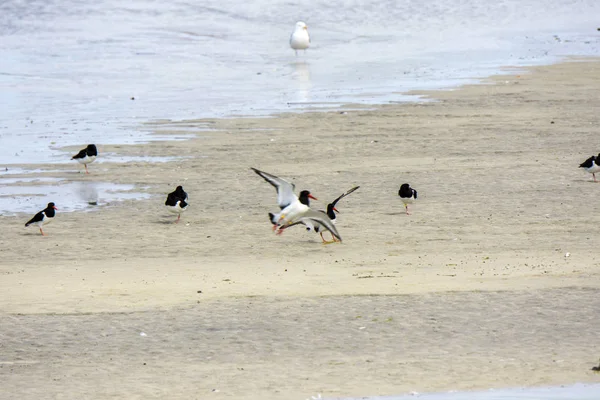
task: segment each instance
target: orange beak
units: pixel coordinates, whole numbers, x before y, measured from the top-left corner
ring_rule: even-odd
[[[338,213],[339,213],[339,209],[338,211],[334,206],[333,210]]]
[[[314,200],[319,200],[313,196],[310,194],[309,193],[308,197]]]
[[[56,206],[52,207],[56,210],[58,210],[58,208]]]

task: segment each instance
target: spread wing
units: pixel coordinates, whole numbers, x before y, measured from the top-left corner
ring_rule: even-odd
[[[337,198],[331,203],[332,207],[335,207],[336,203],[344,197],[352,193],[357,190],[360,186],[357,186],[347,191]]]
[[[294,194],[295,185],[288,182],[283,179],[268,173],[258,170],[254,168],[251,168],[254,172],[260,176],[277,189],[278,203],[280,209],[283,209],[293,202],[299,198]]]
[[[341,243],[342,239],[337,230],[335,226],[324,211],[317,211],[309,209],[302,214],[301,218],[297,221],[293,221],[289,224],[284,225],[285,229],[286,228],[293,225],[297,223],[301,223],[304,221],[310,222],[316,225],[318,224],[322,227],[330,231]]]

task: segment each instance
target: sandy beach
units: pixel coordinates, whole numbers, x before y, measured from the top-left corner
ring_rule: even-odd
[[[197,133],[197,139],[124,146],[98,144],[100,151],[133,156],[183,157],[168,163],[93,163],[87,176],[79,164],[43,165],[41,176],[80,182],[90,181],[132,184],[152,197],[108,204],[93,212],[59,213],[41,236],[35,227],[22,227],[32,215],[0,216],[0,375],[2,399],[149,399],[305,399],[320,392],[323,397],[394,395],[405,393],[600,382],[600,375],[591,371],[600,357],[597,332],[600,306],[600,263],[597,234],[600,185],[577,165],[599,151],[600,61],[573,60],[559,64],[520,70],[455,90],[417,93],[423,101],[374,108],[349,107],[347,111],[284,114],[275,117],[152,122],[145,126],[161,134]],[[251,166],[294,181],[297,190],[307,189],[320,200],[312,204],[319,209],[354,185],[361,189],[339,202],[338,228],[344,243],[323,245],[318,235],[295,226],[280,236],[273,234],[266,214],[277,209],[275,190],[250,170]],[[178,225],[163,206],[166,195],[180,183],[188,193],[190,206]],[[396,192],[405,181],[418,190],[419,199],[407,216]]]

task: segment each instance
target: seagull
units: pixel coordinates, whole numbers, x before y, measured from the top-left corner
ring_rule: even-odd
[[[42,229],[42,226],[49,223],[54,217],[56,213],[57,208],[53,202],[50,202],[45,209],[39,212],[25,224],[25,227],[32,225],[38,226],[43,237],[45,235]]]
[[[298,21],[295,26],[294,32],[292,34],[290,38],[290,47],[295,50],[296,56],[298,55],[298,50],[306,50],[310,45],[310,38],[308,32],[306,23],[302,22],[303,21]]]
[[[256,173],[277,189],[278,203],[281,211],[277,214],[269,213],[269,219],[273,225],[273,230],[277,230],[280,217],[284,210],[288,213],[294,208],[302,206],[308,207],[309,199],[318,200],[307,190],[300,191],[300,198],[294,194],[295,185],[290,183],[283,179],[273,175],[254,168],[250,168]],[[279,231],[280,235],[283,232]]]
[[[95,161],[98,154],[96,146],[94,144],[90,144],[84,149],[82,149],[79,153],[72,157],[72,160],[76,160],[80,163],[84,165],[87,175],[89,172],[86,165]]]
[[[408,210],[408,204],[412,204],[417,198],[417,192],[415,189],[411,188],[409,184],[407,183],[403,183],[405,184],[402,184],[398,193],[401,199],[405,206],[407,216],[408,215],[410,215],[409,211]]]
[[[188,197],[187,193],[183,190],[182,186],[177,186],[176,190],[168,194],[167,199],[165,205],[169,211],[179,215],[175,223],[179,222],[181,214],[187,209],[188,205],[187,201]]]
[[[600,164],[598,163],[600,160],[600,154],[597,155],[599,156],[592,156],[579,165],[580,168],[584,168],[586,172],[591,173],[592,173],[594,181],[595,182],[597,182],[595,175],[596,172],[600,172]]]
[[[341,199],[357,190],[361,186],[357,186],[345,192],[333,201],[327,205],[327,209],[326,209],[325,213],[332,223],[336,224],[337,219],[336,212],[339,213],[339,210],[337,210],[336,205]],[[311,228],[316,232],[320,234],[323,243],[331,243],[337,241],[335,236],[332,234],[333,241],[326,241],[323,236],[323,230],[321,225],[315,222]],[[307,230],[311,229],[307,224]],[[302,202],[302,199],[299,200]],[[308,204],[304,203],[305,204],[308,206]]]

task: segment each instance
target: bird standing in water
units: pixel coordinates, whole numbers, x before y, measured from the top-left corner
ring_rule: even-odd
[[[295,26],[295,28],[290,38],[290,47],[295,50],[296,56],[298,55],[298,50],[306,50],[310,45],[310,36],[309,36],[306,23],[302,22],[303,21],[298,21]]]

